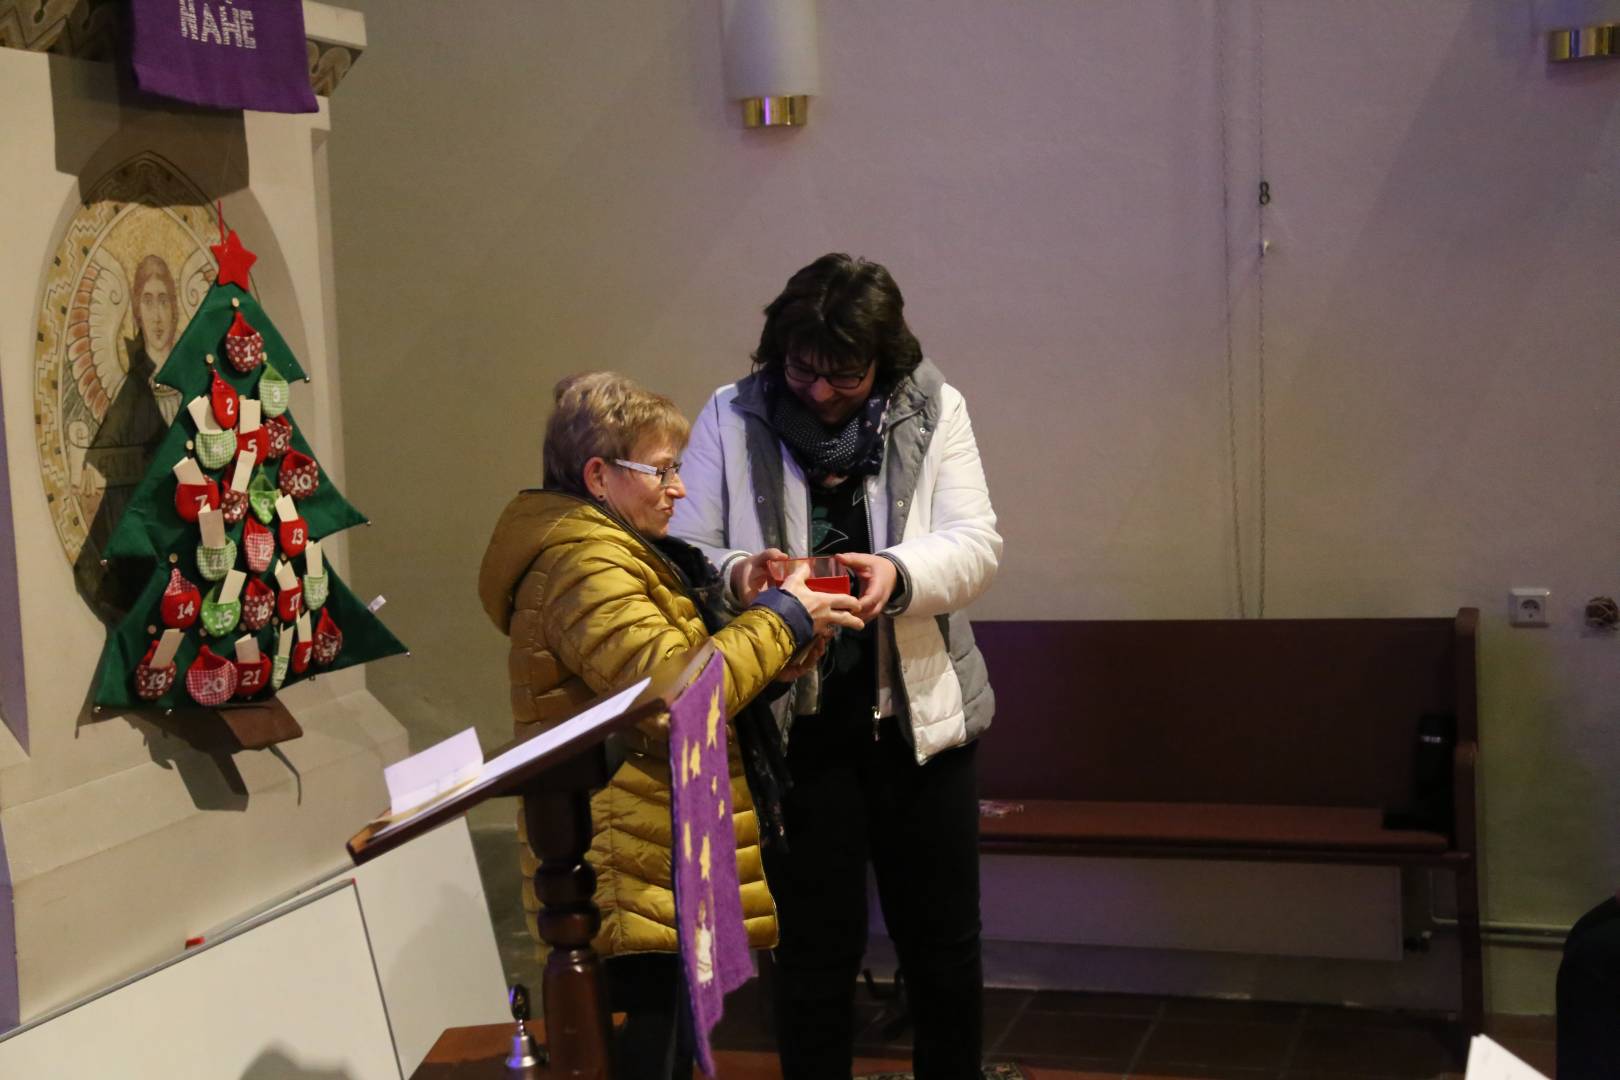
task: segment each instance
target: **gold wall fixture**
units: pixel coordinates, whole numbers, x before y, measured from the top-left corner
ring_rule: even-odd
[[[1620,58],[1620,25],[1599,25],[1583,27],[1554,29],[1548,33],[1548,61],[1558,63],[1601,58]]]
[[[726,97],[741,105],[743,127],[752,129],[802,127],[808,120],[809,98],[819,92],[819,63],[815,0],[721,0],[721,29]]]

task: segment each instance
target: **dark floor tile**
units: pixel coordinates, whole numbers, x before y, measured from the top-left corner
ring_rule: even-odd
[[[1340,1007],[1313,1005],[1306,1008],[1305,1028],[1374,1029],[1426,1030],[1438,1032],[1454,1029],[1451,1017],[1439,1013],[1375,1009],[1349,1006]]]
[[[1513,1038],[1550,1041],[1556,1038],[1556,1018],[1552,1016],[1506,1015],[1491,1015],[1486,1018],[1485,1033],[1506,1046],[1505,1040]]]
[[[1028,1009],[1034,995],[1026,991],[1003,991],[993,994],[987,990],[983,1013],[983,1045],[988,1048],[996,1046],[1010,1029],[1014,1021]]]
[[[1092,1015],[1123,1016],[1149,1018],[1159,1015],[1165,999],[1156,996],[1125,994],[1043,990],[1033,992],[1030,1008],[1036,1011]]]
[[[1086,1067],[1125,1068],[1135,1056],[1152,1021],[1144,1017],[1087,1015],[1031,1009],[1016,1019],[994,1050],[995,1057],[1022,1060],[1027,1058],[1038,1063],[1055,1064],[1071,1061]]]
[[[1294,1024],[1261,1024],[1171,1020],[1166,1017],[1158,1022],[1148,1036],[1137,1063],[1139,1071],[1162,1066],[1212,1066],[1228,1068],[1269,1069],[1275,1072],[1283,1067],[1295,1032]]]
[[[1290,1075],[1346,1074],[1428,1079],[1455,1065],[1447,1032],[1424,1028],[1308,1027],[1301,1034],[1290,1067]]]
[[[1167,998],[1162,1019],[1169,1021],[1192,1021],[1233,1023],[1294,1024],[1306,1010],[1303,1005],[1297,1004],[1231,999],[1197,998]]]

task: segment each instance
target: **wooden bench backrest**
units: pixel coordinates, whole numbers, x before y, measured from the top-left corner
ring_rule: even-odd
[[[982,796],[994,799],[1058,799],[1405,807],[1412,798],[1413,751],[1418,721],[1426,712],[1457,715],[1459,738],[1474,739],[1474,611],[1455,618],[1401,619],[1114,621],[986,621],[973,624],[997,698],[994,723],[979,751]]]

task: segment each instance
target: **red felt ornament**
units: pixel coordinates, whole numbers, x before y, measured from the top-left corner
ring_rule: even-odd
[[[210,478],[202,484],[177,483],[175,498],[176,513],[184,520],[191,523],[197,522],[201,509],[218,509],[221,502],[221,494],[218,482]]]
[[[291,559],[303,553],[310,537],[306,520],[301,516],[279,522],[279,530],[281,547],[287,558]]]
[[[249,289],[249,272],[257,256],[243,246],[234,229],[225,232],[221,215],[221,230],[225,233],[223,243],[209,246],[220,267],[215,281],[217,285],[235,284],[245,290]]]
[[[238,683],[234,695],[241,699],[250,698],[259,692],[268,684],[272,666],[271,657],[262,656],[259,661],[249,663],[240,661],[234,662],[238,675]]]
[[[254,517],[248,517],[244,530],[242,546],[248,568],[255,574],[262,573],[268,568],[275,551],[275,540],[271,531]]]
[[[239,675],[235,662],[216,654],[205,644],[200,649],[196,658],[188,669],[185,686],[193,699],[203,706],[217,706],[229,700],[235,691],[239,680]]]
[[[134,673],[136,694],[143,700],[151,701],[160,698],[167,693],[174,683],[177,676],[177,666],[173,661],[163,668],[152,668],[150,663],[160,642],[153,641]]]
[[[318,665],[325,666],[332,664],[341,650],[343,637],[341,631],[327,610],[323,610],[316,631],[314,645],[314,660]]]
[[[302,641],[294,645],[290,661],[290,665],[292,672],[300,674],[307,670],[310,665],[314,642]]]
[[[263,337],[247,322],[239,309],[225,338],[225,351],[233,366],[241,373],[250,373],[264,361]]]
[[[167,627],[181,629],[191,626],[199,617],[201,597],[198,587],[188,581],[177,569],[172,569],[170,580],[161,599],[160,609],[162,623]]]
[[[238,432],[238,453],[245,451],[252,451],[254,456],[252,465],[256,466],[264,461],[268,453],[270,445],[270,435],[262,426],[250,432]]]
[[[319,465],[314,459],[296,450],[289,450],[282,461],[279,474],[279,487],[282,492],[296,499],[304,499],[314,494],[318,487],[319,479]]]
[[[240,620],[243,627],[250,631],[257,631],[263,628],[269,621],[276,608],[275,592],[259,578],[250,578],[243,592]]]
[[[223,519],[227,525],[235,525],[245,516],[248,508],[248,497],[246,492],[228,488],[223,492],[222,501],[222,507]]]
[[[293,428],[290,420],[285,414],[264,421],[260,429],[266,433],[267,446],[264,457],[268,460],[276,460],[281,458],[291,449]]]
[[[277,613],[282,620],[289,623],[296,621],[303,608],[302,585],[298,584],[291,587],[280,590],[277,596]]]
[[[239,416],[240,403],[238,392],[215,371],[212,375],[210,394],[213,414],[222,428],[229,430],[236,426]]]

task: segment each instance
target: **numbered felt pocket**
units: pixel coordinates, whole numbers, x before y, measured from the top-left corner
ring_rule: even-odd
[[[307,610],[314,611],[322,608],[327,599],[329,591],[329,575],[325,573],[318,574],[305,574],[302,579],[304,603]]]
[[[289,450],[282,459],[279,474],[280,488],[282,492],[296,499],[303,499],[311,496],[317,491],[319,480],[319,465],[314,459],[296,450]]]
[[[256,632],[268,624],[276,609],[276,598],[274,590],[258,578],[251,578],[245,587],[241,601],[241,624],[245,629]]]
[[[249,499],[246,492],[238,491],[232,488],[228,488],[223,491],[220,505],[225,523],[229,525],[233,525],[241,521],[246,514],[249,506]]]
[[[262,335],[252,327],[238,309],[226,336],[224,344],[226,355],[235,369],[244,374],[249,373],[264,362],[264,343]]]
[[[279,537],[282,550],[287,558],[291,559],[303,553],[308,543],[309,535],[307,522],[302,516],[282,521],[279,526]]]
[[[213,414],[221,428],[230,429],[237,425],[240,407],[240,401],[238,393],[230,384],[220,377],[217,371],[212,373],[210,388],[210,401]]]
[[[217,706],[231,699],[240,678],[235,662],[212,652],[208,645],[203,645],[188,670],[186,678],[187,691],[197,703],[206,706]]]
[[[196,553],[196,559],[199,573],[206,581],[219,581],[235,566],[237,555],[237,544],[228,537],[224,545],[215,547],[199,544]]]
[[[160,603],[160,616],[164,627],[183,629],[190,627],[199,617],[201,597],[198,587],[187,580],[178,569],[171,569],[171,576]]]
[[[250,698],[265,688],[269,683],[272,672],[272,659],[265,655],[259,661],[253,662],[235,661],[239,679],[234,695],[239,699]]]
[[[290,668],[290,657],[278,655],[273,658],[270,683],[273,690],[279,690],[284,684]]]
[[[198,432],[195,438],[195,444],[197,459],[206,469],[219,469],[235,459],[238,448],[237,434],[233,429],[215,432]]]
[[[153,668],[150,663],[159,643],[153,640],[134,673],[135,692],[140,699],[148,701],[156,700],[164,696],[172,687],[177,677],[177,665],[172,662],[165,666]]]
[[[316,629],[313,653],[314,662],[321,666],[328,666],[333,663],[341,651],[343,640],[342,632],[331,617],[329,612],[323,611]]]
[[[268,525],[275,519],[275,504],[280,494],[279,490],[270,480],[265,472],[259,472],[251,480],[248,487],[249,502],[253,513],[263,524]]]
[[[291,660],[291,669],[293,673],[303,674],[309,668],[314,647],[314,642],[308,641],[302,641],[294,644]]]
[[[205,632],[211,637],[222,637],[233,632],[240,621],[242,603],[240,599],[226,603],[219,600],[221,586],[215,585],[203,600],[201,610],[201,620]]]
[[[277,613],[281,620],[288,623],[295,622],[303,610],[303,601],[302,588],[299,584],[291,587],[280,590],[277,596]]]
[[[177,483],[174,502],[177,514],[184,520],[190,523],[196,523],[200,512],[204,509],[218,509],[221,503],[221,492],[218,482],[209,478],[205,483],[197,484]]]
[[[272,532],[257,520],[256,516],[249,517],[244,528],[242,545],[245,560],[250,571],[256,574],[262,573],[268,568],[275,553],[275,538]]]
[[[263,422],[262,429],[266,434],[268,443],[265,457],[269,460],[277,460],[283,458],[291,448],[293,427],[287,416],[277,416]]]
[[[269,418],[278,417],[287,410],[290,399],[290,386],[288,382],[273,365],[267,362],[258,389],[264,417]]]

